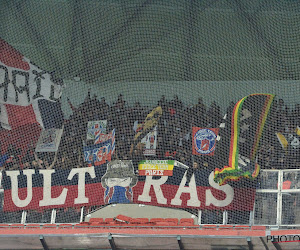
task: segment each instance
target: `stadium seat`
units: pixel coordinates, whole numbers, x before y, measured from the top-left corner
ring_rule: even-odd
[[[217,225],[207,224],[209,225],[203,225],[202,228],[204,230],[216,230],[217,229]]]
[[[47,229],[51,228],[55,228],[58,226],[55,224],[45,224],[41,226],[43,227],[41,228]]]
[[[152,228],[153,224],[147,223],[143,223],[139,224],[134,224],[135,228],[135,229],[139,230],[140,229],[148,229]]]
[[[163,218],[151,218],[150,221],[152,223],[161,222],[165,222],[165,219]]]
[[[182,222],[184,223],[180,223],[178,226],[180,227],[193,226],[195,225],[189,222]]]
[[[89,225],[91,223],[89,222],[80,222],[81,225]]]
[[[11,226],[8,224],[0,224],[0,229],[5,228],[9,228]]]
[[[119,226],[123,224],[127,224],[126,223],[122,223],[115,221],[111,221],[107,223],[107,225],[112,226],[114,227]]]
[[[83,224],[79,223],[81,224],[76,224],[75,223],[74,228],[86,229],[89,228],[89,224]]]
[[[186,225],[177,225],[178,228],[186,230],[187,229],[200,229],[200,226],[198,225],[192,225],[188,224]]]
[[[130,223],[149,223],[149,219],[147,218],[132,218],[132,222],[131,220]]]
[[[23,229],[24,228],[24,224],[11,224],[11,226],[10,227],[14,229]]]
[[[140,221],[142,222],[140,223],[149,223],[149,218],[135,218]]]
[[[187,224],[194,225],[194,219],[190,218],[184,218],[180,219],[179,223],[180,225],[184,223],[186,225]]]
[[[58,225],[58,228],[63,229],[72,229],[73,227],[73,225],[71,224],[62,224]]]
[[[91,218],[88,223],[90,224],[96,222],[100,222],[100,223],[104,222],[104,219],[102,218]]]
[[[178,225],[179,219],[177,218],[166,218],[165,220],[166,222],[170,222],[176,225]]]
[[[233,227],[235,226],[231,225],[219,225],[219,230],[233,230]]]
[[[104,221],[105,222],[107,223],[114,222],[114,219],[112,218],[105,218]]]
[[[157,221],[155,225],[154,226],[155,228],[166,229],[171,229],[172,225],[174,227],[175,225],[176,224],[164,221]]]
[[[143,223],[142,220],[141,220],[137,218],[133,218],[130,222],[130,224],[139,224]]]
[[[117,222],[124,223],[130,223],[130,222],[132,219],[133,218],[123,215],[118,215],[113,219]]]
[[[266,226],[253,226],[252,225],[251,230],[266,230]]]
[[[109,223],[101,222],[103,223],[99,222],[96,222],[89,224],[89,228],[95,228],[93,229],[98,228],[105,228],[109,226]]]
[[[40,224],[28,224],[27,223],[26,228],[31,229],[39,229],[40,228]]]
[[[250,226],[248,225],[237,225],[233,228],[236,230],[250,230]]]

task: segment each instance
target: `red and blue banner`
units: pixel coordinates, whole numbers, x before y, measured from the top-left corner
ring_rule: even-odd
[[[114,153],[115,149],[115,129],[113,129],[110,133],[106,134],[105,134],[101,131],[99,131],[95,132],[95,139],[94,144],[104,143],[106,141],[111,140],[111,156]]]
[[[110,139],[106,141],[104,141],[104,142],[89,146],[85,146],[83,147],[84,155],[84,161],[91,165],[96,166],[101,165],[107,162],[107,161],[111,161],[112,153],[112,140]]]
[[[143,204],[166,207],[223,210],[252,211],[253,207],[256,189],[255,188],[256,183],[247,179],[228,185],[219,186],[213,179],[214,173],[206,168],[195,172],[191,179],[189,186],[185,186],[187,169],[179,166],[175,164],[172,176],[137,176],[136,171],[130,163],[123,161],[113,161],[105,165],[95,167],[77,168],[66,170],[59,170],[55,169],[47,170],[35,170],[31,169],[18,171],[3,171],[4,202],[3,211],[31,210],[41,210],[53,208],[80,207],[85,206],[102,205],[112,203],[128,203]]]

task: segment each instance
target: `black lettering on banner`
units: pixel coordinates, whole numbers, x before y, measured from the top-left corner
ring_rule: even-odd
[[[287,239],[286,235],[282,235],[281,237],[280,235],[280,242],[287,241],[289,240]],[[281,239],[284,237],[284,240]]]
[[[35,96],[34,94],[33,99],[37,99],[38,98],[43,97],[45,96],[41,95],[41,79],[46,79],[44,78],[46,77],[42,76],[48,72],[44,71],[39,72],[35,70],[32,71],[32,73],[37,76],[35,76],[34,80],[36,83],[36,87],[37,85]]]
[[[25,90],[26,91],[28,102],[30,102],[29,83],[29,73],[27,72],[17,70],[13,70],[12,73],[12,83],[14,87],[16,96],[15,99],[16,102],[20,101],[19,100],[18,93],[22,94]],[[23,86],[17,86],[17,76],[22,76],[24,77],[25,85]],[[20,82],[18,79],[18,83]]]
[[[8,85],[10,81],[9,79],[8,70],[4,65],[0,65],[0,73],[2,69],[4,72],[4,78],[2,83],[0,83],[0,88],[4,87],[4,94],[3,99],[6,103],[8,95]],[[2,80],[1,78],[0,81]],[[0,74],[1,76],[1,72]]]
[[[55,88],[52,84],[51,86],[51,90],[49,99],[54,101],[58,101],[59,99],[60,98],[55,98],[54,96]]]
[[[272,238],[273,240],[273,236],[268,235],[267,238],[267,242],[269,242],[269,240],[272,240],[273,242]]]
[[[300,236],[298,235],[294,235],[293,237],[293,241],[300,241]],[[297,240],[297,238],[298,238],[298,239]]]

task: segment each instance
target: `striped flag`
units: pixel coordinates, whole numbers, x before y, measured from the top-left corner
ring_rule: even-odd
[[[56,78],[54,74],[46,71],[36,65],[0,37],[0,77],[1,81],[0,94],[0,129],[0,138],[2,150],[6,151],[9,146],[13,144],[18,148],[22,149],[23,153],[27,151],[29,145],[35,145],[40,135],[42,129],[58,129],[62,128],[64,117],[59,99],[65,86],[62,80]]]
[[[53,128],[61,128],[64,119],[60,103],[58,100],[61,96],[64,85],[62,80],[55,78],[53,74],[45,71],[37,66],[6,42],[0,38],[0,77],[3,81],[0,91],[0,124],[4,129],[13,130],[28,124],[37,124],[44,129]]]
[[[258,175],[260,168],[256,161],[256,157],[263,130],[274,96],[271,94],[252,94],[245,97],[235,104],[232,116],[231,131],[231,137],[229,157],[229,164],[221,169],[215,168],[214,180],[221,185],[226,184],[227,181],[237,181],[244,177],[250,179],[255,179]]]
[[[112,152],[111,149],[111,140],[107,140],[107,141],[97,144],[90,146],[85,146],[83,147],[84,157],[84,161],[87,162],[88,162],[89,166],[93,166],[91,165],[97,166],[106,163],[106,161],[111,161]]]
[[[95,140],[94,144],[97,144],[102,143],[106,141],[111,140],[111,154],[112,156],[115,150],[115,129],[113,129],[110,133],[106,134],[103,134],[102,131],[99,131],[95,132]]]

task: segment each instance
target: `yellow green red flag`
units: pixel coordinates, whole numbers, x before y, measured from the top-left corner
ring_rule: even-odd
[[[270,94],[252,94],[243,98],[236,103],[232,115],[229,161],[228,165],[221,169],[217,168],[215,169],[214,180],[221,185],[226,184],[229,180],[235,181],[244,177],[250,179],[255,179],[258,175],[260,167],[256,161],[256,157],[261,137],[262,137],[263,130],[270,108],[274,98],[274,95]]]

